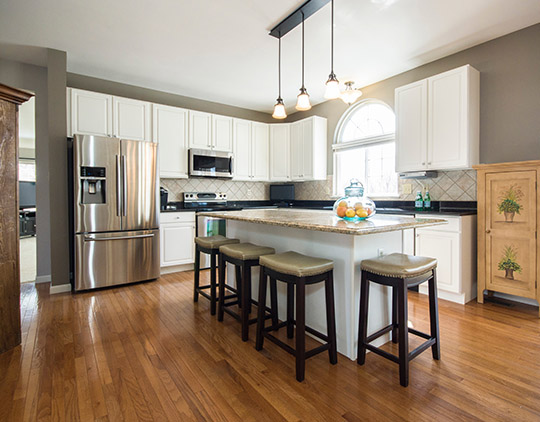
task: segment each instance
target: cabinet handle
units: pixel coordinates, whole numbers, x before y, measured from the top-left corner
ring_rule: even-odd
[[[428,161],[428,165],[431,165],[433,163],[429,162]]]
[[[427,163],[423,162],[420,164],[424,165]]]

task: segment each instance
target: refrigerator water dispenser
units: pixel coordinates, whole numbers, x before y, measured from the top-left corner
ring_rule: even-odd
[[[105,167],[81,167],[81,177],[80,179],[82,196],[81,201],[82,204],[106,204],[106,186]]]

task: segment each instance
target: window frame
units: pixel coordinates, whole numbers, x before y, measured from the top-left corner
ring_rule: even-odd
[[[396,134],[395,129],[393,133],[368,137],[351,141],[341,141],[341,139],[344,129],[350,118],[357,110],[369,104],[376,104],[383,105],[395,115],[394,110],[386,103],[380,100],[371,98],[367,98],[352,105],[343,114],[337,124],[334,134],[334,139],[332,144],[333,166],[333,197],[337,198],[343,195],[337,191],[337,153],[347,150],[351,150],[372,145],[381,145],[387,143],[396,141]],[[399,198],[399,177],[398,180],[398,189],[396,195],[373,196],[373,198],[384,199],[392,199]]]

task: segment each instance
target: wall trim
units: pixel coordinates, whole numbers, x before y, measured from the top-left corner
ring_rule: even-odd
[[[50,288],[50,294],[58,294],[62,293],[71,292],[72,288],[71,284],[67,283],[69,284],[55,285],[51,285]]]
[[[161,267],[161,269],[160,274],[163,275],[177,272],[192,271],[193,271],[195,265],[191,264],[184,264],[182,265],[173,266],[167,267]]]
[[[52,276],[50,275],[43,275],[41,276],[36,276],[35,284],[36,283],[40,283],[51,282],[52,280]]]

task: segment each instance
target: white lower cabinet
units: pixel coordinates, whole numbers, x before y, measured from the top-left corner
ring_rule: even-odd
[[[436,258],[438,262],[437,269],[437,276],[438,296],[443,299],[464,304],[476,297],[476,215],[468,216],[447,216],[441,217],[448,221],[447,225],[434,226],[426,228],[416,229],[416,240],[415,245],[416,255]],[[419,286],[420,293],[427,294],[428,288],[427,282]],[[416,215],[422,218],[442,218],[438,215],[424,215]]]
[[[173,212],[169,213],[160,213],[160,257],[161,267],[167,267],[188,264],[192,264],[194,260],[195,215],[195,212]]]

